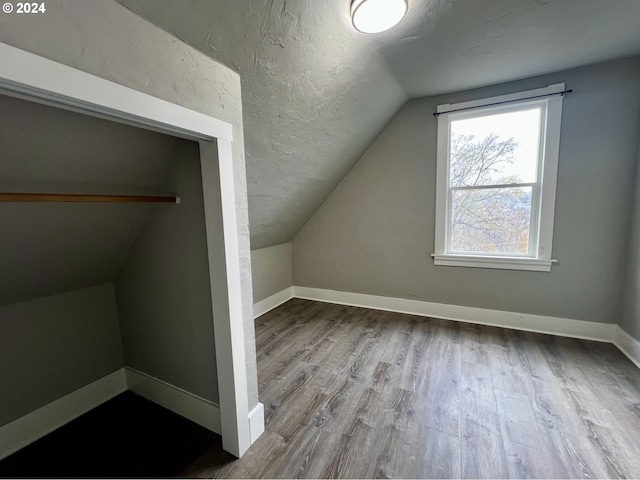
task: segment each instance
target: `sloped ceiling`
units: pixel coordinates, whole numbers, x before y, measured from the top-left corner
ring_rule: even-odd
[[[118,0],[130,9],[217,60],[237,70],[242,77],[252,249],[290,241],[394,115],[408,99],[493,84],[640,53],[640,1],[636,0],[409,0],[410,13],[399,27],[382,35],[368,36],[357,33],[349,23],[349,0]]]
[[[0,192],[116,194],[165,194],[164,185],[169,177],[176,154],[184,141],[170,137],[66,111],[0,95]],[[0,305],[8,304],[114,280],[133,242],[147,217],[149,206],[137,204],[88,204],[0,203]]]

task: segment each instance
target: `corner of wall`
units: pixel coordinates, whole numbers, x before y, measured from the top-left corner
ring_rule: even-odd
[[[634,200],[629,210],[630,221],[628,226],[626,248],[622,261],[623,287],[621,294],[619,313],[621,331],[636,341],[640,340],[640,214],[640,112],[637,124],[638,138],[636,161]]]
[[[253,284],[253,300],[255,305],[284,290],[293,286],[292,247],[292,243],[285,243],[251,251],[251,265]]]

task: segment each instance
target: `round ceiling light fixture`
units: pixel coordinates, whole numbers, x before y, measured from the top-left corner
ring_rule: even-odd
[[[351,7],[351,14],[354,27],[361,32],[369,34],[383,32],[395,26],[403,19],[407,12],[408,8],[407,0],[353,0]]]

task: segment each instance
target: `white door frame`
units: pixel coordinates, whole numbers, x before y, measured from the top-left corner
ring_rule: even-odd
[[[239,458],[251,445],[241,291],[241,284],[232,152],[232,126],[228,123],[208,116],[8,45],[0,42],[0,93],[81,113],[200,142],[200,150],[214,327],[223,448]]]

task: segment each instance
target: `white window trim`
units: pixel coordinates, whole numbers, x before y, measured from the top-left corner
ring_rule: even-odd
[[[444,104],[437,107],[438,119],[437,152],[435,239],[434,265],[550,272],[552,266],[557,260],[552,259],[552,248],[557,178],[563,98],[560,94],[565,91],[565,83],[559,83],[543,88],[454,104]],[[544,160],[539,176],[541,201],[537,219],[538,227],[537,251],[534,256],[470,255],[448,253],[446,249],[448,224],[447,212],[449,144],[450,130],[449,113],[462,110],[485,107],[498,103],[524,101],[533,97],[540,97],[550,95],[536,100],[546,102],[546,130],[541,132],[543,136]]]

